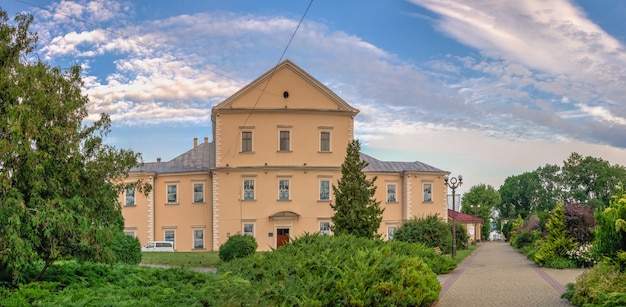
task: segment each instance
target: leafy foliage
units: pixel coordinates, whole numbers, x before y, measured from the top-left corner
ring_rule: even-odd
[[[626,268],[626,258],[621,262],[619,256],[626,252],[626,221],[626,194],[622,193],[616,195],[612,198],[608,207],[602,211],[597,211],[596,216],[597,226],[596,231],[596,235],[593,246],[595,251],[600,255],[618,262],[622,264],[622,269]]]
[[[140,154],[104,145],[102,139],[110,130],[110,118],[104,114],[89,126],[82,126],[88,114],[86,106],[89,98],[81,93],[82,83],[79,65],[65,70],[47,65],[39,60],[24,62],[34,49],[37,37],[29,31],[33,16],[18,14],[11,25],[6,13],[0,9],[0,119],[0,179],[0,271],[11,270],[15,281],[21,271],[32,263],[43,260],[45,264],[37,278],[57,259],[69,256],[84,260],[112,262],[115,258],[109,243],[115,234],[124,227],[118,198],[123,185],[115,183],[126,177],[128,170],[138,162]]]
[[[457,248],[463,248],[463,249],[467,248],[468,244],[468,239],[469,239],[465,225],[459,222],[455,222],[456,226],[456,236]],[[449,232],[452,234],[452,228],[453,223],[451,221],[448,225]]]
[[[403,223],[396,231],[394,236],[394,240],[412,243],[421,243],[429,247],[438,247],[445,253],[451,253],[451,248],[452,236],[450,228],[448,224],[444,222],[438,214],[430,215],[424,218],[413,218],[410,220]]]
[[[141,250],[141,246],[139,240],[135,237],[129,236],[122,232],[123,231],[118,231],[113,238],[111,247],[114,253],[115,257],[115,262],[127,264],[136,265],[140,263],[142,258]]]
[[[247,257],[255,253],[258,245],[254,237],[248,235],[236,234],[228,239],[224,244],[220,246],[219,252],[219,256],[221,260],[226,262],[230,261],[234,259]]]
[[[258,253],[251,257],[234,260],[220,265],[219,270],[220,274],[239,277],[249,281],[258,292],[264,302],[271,305],[298,305],[337,306],[341,305],[362,306],[427,306],[436,301],[441,288],[435,274],[424,261],[435,261],[439,263],[445,258],[435,253],[432,248],[396,241],[386,242],[347,235],[341,236],[325,236],[317,234],[305,234],[280,248],[268,253]]]
[[[335,212],[332,218],[333,225],[330,226],[335,235],[350,234],[360,237],[369,238],[380,237],[377,234],[382,218],[383,208],[380,208],[380,202],[373,199],[376,189],[374,184],[376,177],[370,180],[368,180],[363,172],[368,163],[360,159],[360,141],[354,140],[348,144],[346,157],[342,165],[342,177],[338,182],[337,186],[333,185],[333,189],[335,198],[335,203],[330,206]]]
[[[506,178],[504,183],[499,190],[501,198],[501,202],[498,207],[502,217],[508,217],[521,214],[522,218],[528,218],[537,207],[537,196],[541,186],[538,175],[533,172],[527,172],[520,175],[511,176]]]
[[[626,169],[618,165],[612,165],[607,161],[599,158],[589,157],[584,157],[576,153],[572,153],[568,159],[564,161],[563,170],[563,175],[564,185],[569,187],[569,196],[580,202],[586,202],[594,197],[600,199],[606,204],[610,199],[610,195],[615,192],[615,186],[624,186],[626,183]]]
[[[590,269],[577,278],[577,281],[573,289],[569,289],[564,295],[573,304],[579,306],[624,306],[626,302],[626,274],[620,272],[619,267],[608,262],[603,262]]]
[[[566,225],[567,236],[571,238],[580,245],[593,241],[593,235],[592,230],[597,225],[591,208],[579,203],[569,203],[564,206],[564,214]]]
[[[574,241],[567,236],[563,206],[562,203],[558,203],[548,220],[546,226],[549,234],[546,236],[545,241],[535,256],[535,262],[540,265],[549,265],[551,261],[560,261],[560,258],[567,260],[567,252],[572,249],[575,245]]]
[[[197,272],[187,269],[165,269],[123,265],[109,265],[93,263],[64,262],[66,263],[52,265],[41,277],[41,282],[22,284],[13,289],[0,287],[0,300],[3,306],[195,306],[223,306],[268,305],[259,300],[258,295],[252,288],[250,282],[233,276],[210,273]],[[38,267],[23,272],[30,277],[42,269]]]
[[[483,234],[483,237],[487,236],[491,230],[491,226],[489,222],[492,217],[493,209],[501,202],[499,193],[495,190],[493,186],[484,184],[480,184],[471,187],[467,192],[463,194],[463,200],[461,212],[481,218],[485,221],[482,225],[481,233]]]

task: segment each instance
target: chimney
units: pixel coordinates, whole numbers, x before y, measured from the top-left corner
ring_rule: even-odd
[[[161,157],[157,157],[157,162],[160,163],[161,161]]]
[[[204,143],[208,143],[208,137],[204,137]]]
[[[198,139],[196,136],[194,139],[194,148],[196,148],[198,144]]]

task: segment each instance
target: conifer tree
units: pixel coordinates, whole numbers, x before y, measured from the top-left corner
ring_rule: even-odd
[[[374,184],[376,177],[368,180],[363,172],[368,163],[360,159],[360,141],[354,140],[348,144],[346,157],[342,166],[342,177],[338,182],[337,186],[333,185],[333,189],[335,198],[335,203],[331,205],[335,213],[332,219],[333,225],[330,227],[335,235],[350,234],[360,237],[371,238],[375,238],[380,236],[377,232],[380,226],[384,209],[380,209],[380,202],[373,198],[377,187]]]

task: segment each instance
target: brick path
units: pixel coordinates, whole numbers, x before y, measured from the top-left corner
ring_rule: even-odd
[[[576,269],[560,270],[540,268],[530,261],[523,255],[512,248],[507,242],[483,242],[477,250],[460,264],[452,273],[438,277],[442,285],[439,301],[434,306],[438,307],[457,306],[504,306],[508,307],[519,306],[570,306],[566,300],[560,298],[567,283],[574,282],[576,277],[582,273],[584,269]]]

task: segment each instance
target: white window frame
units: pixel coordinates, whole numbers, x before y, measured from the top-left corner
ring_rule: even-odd
[[[291,200],[291,179],[289,178],[279,178],[278,181],[278,200],[281,201],[286,201]],[[284,181],[288,182],[287,183],[286,189],[287,193],[287,198],[282,198],[283,192],[281,184]]]
[[[175,248],[176,244],[176,230],[171,229],[167,229],[163,231],[163,235],[164,241],[172,242],[172,243]],[[170,232],[173,234],[173,238],[172,240],[168,240],[167,237],[167,233]]]
[[[422,187],[423,197],[423,202],[433,202],[433,192],[432,194],[433,184],[430,182],[426,182],[428,183],[423,183],[423,189]],[[428,192],[427,194],[427,187],[429,187]],[[428,199],[427,197],[428,195]]]
[[[124,231],[125,235],[132,236],[130,237],[136,238],[136,231],[134,230],[126,230]]]
[[[136,206],[135,189],[134,187],[130,186],[131,187],[126,187],[124,194],[124,205],[129,207],[134,206]],[[131,199],[132,199],[132,203],[129,204],[129,191],[132,191],[132,195],[130,195]]]
[[[253,178],[244,178],[242,182],[242,194],[243,194],[241,199],[244,201],[252,201],[256,199],[256,180]],[[247,198],[246,189],[246,181],[251,181],[252,183],[252,198]]]
[[[320,221],[319,224],[319,233],[322,235],[331,235],[330,225],[330,221]],[[326,226],[328,227],[325,227]]]
[[[205,249],[205,235],[204,237],[205,232],[204,229],[193,229],[192,232],[192,245],[194,250],[201,250]],[[201,238],[202,242],[201,247],[196,247],[196,233],[199,232],[201,233]]]
[[[169,204],[178,204],[179,201],[178,196],[178,184],[174,183],[167,183],[166,186],[166,203]],[[170,200],[170,186],[173,186],[175,189],[174,194],[175,192],[175,199],[172,203]]]
[[[398,201],[397,197],[398,195],[397,184],[393,183],[389,183],[388,185],[387,183],[386,197],[387,203],[397,203]],[[390,193],[390,187],[393,187],[393,193]],[[390,199],[390,195],[391,197],[393,194],[393,199]]]
[[[193,203],[205,203],[205,184],[203,183],[193,182],[192,185],[192,197]],[[199,201],[196,200],[196,186],[201,186],[201,200]]]
[[[293,137],[291,129],[281,128],[280,128],[278,132],[278,151],[281,152],[291,152],[292,150],[292,137]],[[288,137],[287,149],[283,149],[282,146],[282,133],[287,131],[289,139]]]
[[[320,143],[319,144],[319,151],[322,152],[332,152],[332,146],[331,148],[332,140],[332,135],[330,131],[320,131],[319,136],[320,136],[319,139]],[[323,144],[323,140],[322,135],[324,134],[328,134],[328,149],[326,150],[324,150]]]
[[[249,236],[255,237],[255,223],[251,223],[247,222],[242,224],[242,234],[245,235],[251,235]],[[247,226],[251,227],[251,231],[246,231],[246,226]]]
[[[396,226],[388,226],[387,229],[387,241],[392,241],[394,237],[398,227]]]
[[[242,130],[241,133],[241,152],[244,153],[250,153],[254,151],[254,132],[251,130]],[[246,149],[244,146],[244,133],[250,133],[250,141],[249,139],[250,145],[249,143],[250,147],[249,150],[244,150]]]
[[[320,179],[319,182],[319,201],[330,201],[331,199],[331,180],[329,179]],[[327,194],[327,198],[326,199],[322,198],[322,192],[323,182],[327,182],[328,184],[327,188],[328,190],[326,194]]]

